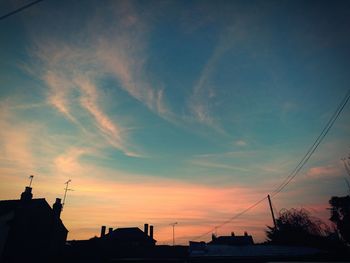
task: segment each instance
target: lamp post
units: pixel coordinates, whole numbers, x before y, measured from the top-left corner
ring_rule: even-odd
[[[179,223],[175,222],[170,224],[172,226],[173,230],[173,247],[175,244],[175,225]]]

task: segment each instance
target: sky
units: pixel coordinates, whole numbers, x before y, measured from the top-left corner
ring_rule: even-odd
[[[322,130],[350,87],[350,5],[348,1],[110,1],[87,0],[70,1],[45,0],[21,12],[0,21],[0,199],[17,199],[29,181],[28,176],[33,175],[33,198],[45,198],[52,205],[56,197],[62,198],[66,181],[72,179],[61,218],[69,231],[68,239],[85,239],[98,236],[102,225],[112,228],[134,226],[142,228],[144,223],[153,224],[157,244],[172,244],[172,223],[177,222],[175,233],[177,244],[188,244],[188,240],[211,240],[211,230],[273,191],[295,167]],[[283,209],[307,208],[312,215],[329,223],[328,201],[331,196],[347,194],[346,173],[341,159],[350,153],[350,107],[348,104],[322,143],[295,179],[272,201],[276,214]],[[268,203],[264,201],[253,209],[215,231],[219,235],[251,233],[256,242],[265,241],[265,227],[272,224]],[[30,2],[25,0],[1,0],[0,16]]]

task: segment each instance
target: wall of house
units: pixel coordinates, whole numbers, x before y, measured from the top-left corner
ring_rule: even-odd
[[[5,257],[7,260],[11,260],[15,262],[23,260],[41,260],[48,259],[60,250],[57,246],[64,245],[67,231],[62,232],[63,229],[59,229],[56,225],[50,206],[45,202],[38,207],[24,206],[16,210],[16,215],[9,233],[6,245],[4,251]],[[55,231],[61,231],[61,233]]]
[[[14,213],[12,212],[9,213],[1,216],[0,217],[0,262],[1,260],[5,246],[8,236],[10,228],[9,224],[7,223],[14,217]]]

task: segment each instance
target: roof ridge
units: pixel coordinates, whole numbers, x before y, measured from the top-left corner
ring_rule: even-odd
[[[5,200],[0,200],[0,202],[15,201],[21,201],[21,199],[9,199]],[[44,198],[33,198],[30,200],[47,200]]]

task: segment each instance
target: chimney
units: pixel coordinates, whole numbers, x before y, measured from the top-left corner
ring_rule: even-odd
[[[21,198],[20,200],[24,201],[28,201],[32,199],[33,195],[32,194],[32,188],[27,186],[26,188],[25,186],[25,191],[21,194]]]
[[[234,232],[231,232],[231,235],[232,237],[236,235],[235,234]]]
[[[62,209],[61,199],[60,198],[56,198],[56,200],[54,204],[53,205],[53,209],[54,215],[56,218],[60,218],[60,216]]]
[[[150,225],[150,238],[153,239],[153,229],[154,229],[153,225]]]
[[[113,230],[113,228],[111,226],[108,231],[108,234],[111,234]]]
[[[148,224],[144,224],[144,232],[148,237]]]
[[[248,234],[246,230],[244,233],[244,236],[248,236]]]
[[[106,230],[106,226],[102,226],[101,229],[101,233],[100,237],[104,237],[105,235]]]

